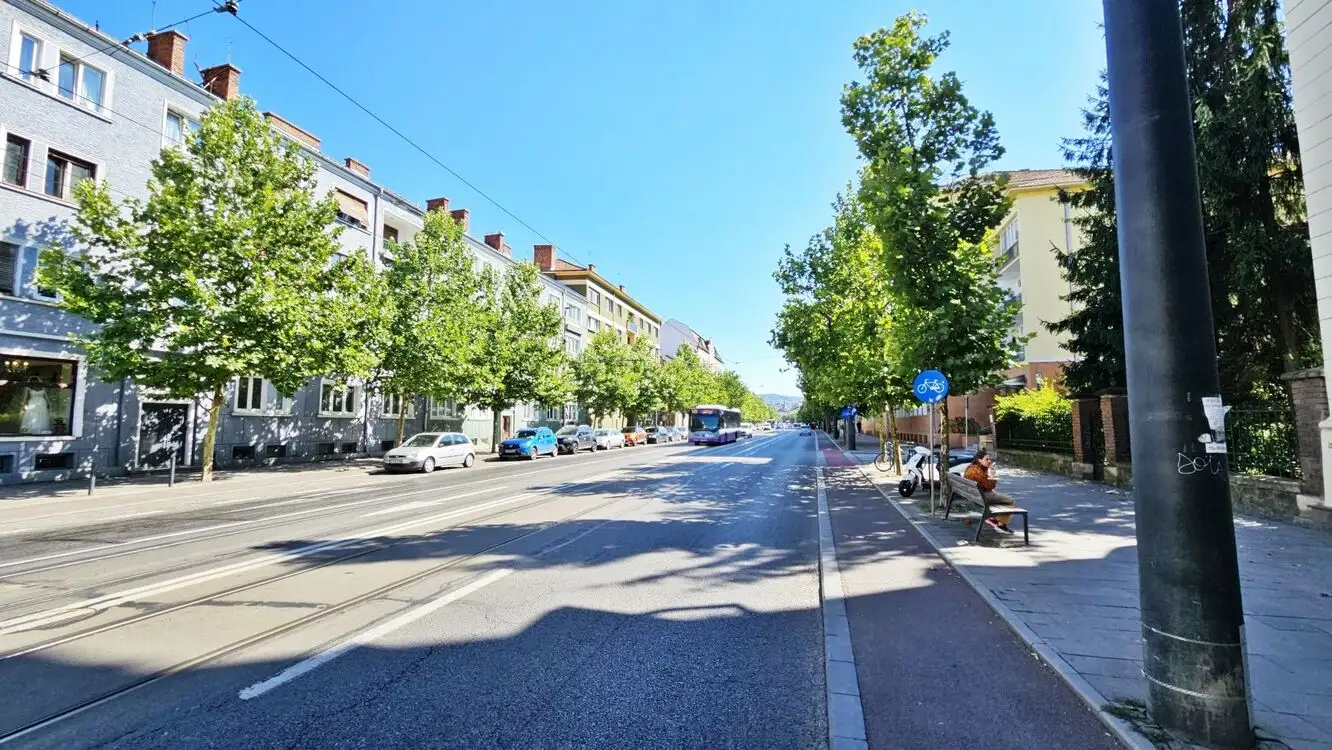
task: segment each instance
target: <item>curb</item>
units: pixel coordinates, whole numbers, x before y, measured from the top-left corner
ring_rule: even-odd
[[[863,464],[852,459],[839,444],[824,433],[819,433],[848,458],[866,479],[929,543],[944,562],[976,592],[1004,621],[1007,626],[1083,700],[1113,735],[1132,750],[1157,750],[1157,746],[1128,723],[1108,713],[1104,707],[1110,702],[1038,635],[1022,622],[1015,613],[946,552],[947,546],[941,543],[927,526],[919,521],[866,472]]]

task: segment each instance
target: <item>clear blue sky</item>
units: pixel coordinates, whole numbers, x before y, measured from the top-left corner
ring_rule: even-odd
[[[1059,139],[1079,131],[1079,111],[1105,62],[1098,0],[935,0],[918,4],[877,0],[703,0],[444,3],[433,0],[241,1],[240,12],[249,21],[389,121],[555,243],[572,260],[591,263],[662,316],[679,318],[711,338],[752,387],[763,392],[797,393],[794,375],[766,341],[781,298],[770,276],[784,244],[800,247],[830,220],[829,202],[856,170],[855,149],[839,123],[840,86],[857,76],[849,51],[853,40],[914,7],[929,13],[931,31],[950,30],[953,45],[942,64],[958,72],[973,103],[994,113],[1007,154],[1000,167],[1012,169],[1060,166]],[[189,70],[231,60],[242,69],[241,91],[320,137],[326,154],[356,157],[372,167],[375,180],[416,201],[442,195],[471,210],[473,234],[502,230],[518,258],[529,258],[535,235],[343,100],[228,15],[212,15],[189,24]],[[64,9],[120,38],[154,27],[153,0],[56,0]],[[213,0],[157,0],[154,24],[164,25],[205,10]]]

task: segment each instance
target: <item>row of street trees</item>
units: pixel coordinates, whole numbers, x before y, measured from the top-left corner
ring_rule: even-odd
[[[864,78],[843,88],[842,122],[855,141],[864,164],[855,182],[833,202],[834,224],[811,239],[803,253],[787,249],[774,276],[786,297],[770,339],[798,369],[805,403],[827,415],[845,405],[858,405],[863,412],[894,411],[912,403],[911,380],[928,367],[944,371],[959,394],[988,384],[1010,364],[1022,342],[1011,334],[1019,306],[998,288],[993,230],[1008,210],[1003,178],[984,171],[1003,154],[992,117],[970,105],[955,74],[934,72],[935,59],[948,46],[947,35],[923,37],[924,17],[913,12],[855,42],[854,58]]]
[[[718,403],[739,408],[745,421],[774,420],[776,411],[748,388],[737,374],[731,371],[714,373],[705,366],[692,346],[683,343],[670,361],[657,357],[649,341],[640,337],[632,343],[621,342],[610,330],[602,330],[593,337],[589,345],[573,363],[574,394],[595,420],[618,413],[624,415],[632,422],[637,422],[655,413],[681,413],[699,404]]]
[[[688,348],[668,364],[660,363],[646,339],[627,346],[605,331],[572,363],[564,350],[561,310],[541,303],[541,281],[535,265],[514,263],[502,274],[476,268],[460,225],[440,211],[426,214],[422,230],[409,241],[390,244],[384,268],[376,268],[363,253],[342,255],[335,199],[316,196],[315,164],[270,128],[250,99],[240,98],[211,107],[181,148],[165,148],[153,165],[147,199],[114,200],[109,186],[86,181],[77,187],[78,212],[69,230],[84,252],[71,255],[58,248],[44,252],[37,283],[57,294],[63,308],[97,325],[80,340],[92,364],[107,378],[124,378],[175,399],[211,394],[203,457],[203,479],[211,480],[216,433],[226,387],[237,377],[260,376],[288,395],[312,377],[356,379],[397,406],[399,442],[411,400],[418,395],[477,405],[492,411],[492,447],[500,441],[500,412],[524,402],[560,407],[576,395],[596,414],[645,416],[656,411],[678,411],[711,398],[744,405],[752,395],[732,372],[712,377]]]

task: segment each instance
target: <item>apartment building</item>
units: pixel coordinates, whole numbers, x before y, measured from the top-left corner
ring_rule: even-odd
[[[1080,231],[1073,222],[1073,208],[1058,199],[1061,193],[1086,189],[1086,182],[1069,170],[1018,170],[1009,173],[1008,193],[1013,206],[997,228],[998,242],[996,250],[1003,258],[997,283],[1022,303],[1022,309],[1014,328],[1015,335],[1031,337],[1015,366],[1007,374],[1009,385],[1035,386],[1038,379],[1057,378],[1072,357],[1064,338],[1049,331],[1043,323],[1062,320],[1069,312],[1069,303],[1063,298],[1069,293],[1069,284],[1062,278],[1055,254],[1056,249],[1065,252],[1079,248],[1083,240]]]
[[[174,456],[180,466],[200,462],[210,396],[168,400],[128,382],[107,382],[92,369],[72,337],[90,330],[87,322],[64,313],[33,281],[39,250],[50,245],[76,249],[67,231],[73,186],[83,179],[106,181],[115,195],[145,198],[151,163],[162,149],[179,143],[209,105],[240,95],[241,69],[229,63],[207,68],[198,82],[185,75],[187,37],[173,30],[150,36],[145,55],[40,0],[8,0],[0,5],[0,134],[6,150],[0,180],[0,483],[59,479],[90,471],[113,473],[162,467]],[[259,377],[241,377],[226,391],[215,457],[220,466],[378,453],[396,436],[397,401],[367,394],[364,385],[316,378],[288,397]],[[324,153],[317,135],[271,111],[264,115],[276,130],[299,144],[316,165],[318,190],[332,192],[338,202],[343,253],[365,253],[378,264],[391,240],[409,240],[422,226],[423,209],[372,180],[369,166],[352,157],[338,159]],[[491,418],[487,412],[419,399],[411,407],[411,429],[448,425],[489,442]],[[566,311],[565,345],[573,352],[581,348],[586,297],[547,277],[542,298]],[[515,261],[501,234],[466,241],[479,262],[501,269]],[[570,408],[543,413],[528,404],[503,416],[511,427],[565,420]],[[455,208],[448,212],[466,227],[468,210]],[[446,199],[434,199],[427,208],[449,211]]]
[[[680,320],[671,318],[665,321],[662,327],[662,335],[660,345],[663,359],[673,359],[681,346],[687,345],[693,348],[701,361],[711,372],[718,373],[724,369],[724,361],[710,339],[705,338],[691,327]]]
[[[559,258],[553,245],[534,245],[533,261],[544,275],[569,287],[586,298],[587,331],[590,336],[603,329],[614,330],[621,340],[631,343],[639,337],[647,337],[657,354],[661,354],[662,318],[628,294],[624,285],[614,285],[598,273],[595,264],[581,266]]]

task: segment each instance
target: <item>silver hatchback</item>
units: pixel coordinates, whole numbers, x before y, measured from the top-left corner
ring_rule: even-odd
[[[383,468],[387,471],[420,471],[428,473],[441,466],[454,466],[471,467],[475,461],[475,447],[469,438],[461,433],[451,432],[417,433],[384,455]]]

